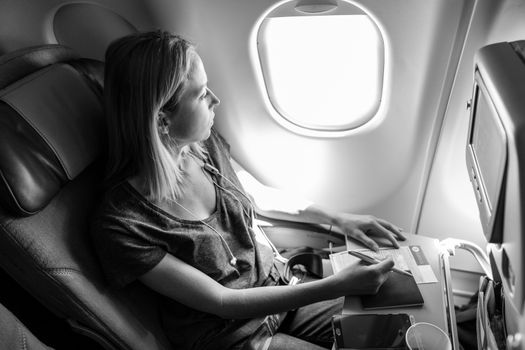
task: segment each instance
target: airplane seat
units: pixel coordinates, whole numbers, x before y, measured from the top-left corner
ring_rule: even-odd
[[[74,330],[92,338],[107,349],[169,349],[169,343],[161,328],[155,294],[138,282],[120,290],[109,289],[104,279],[88,233],[90,215],[102,192],[101,180],[104,161],[101,156],[106,137],[102,102],[103,62],[79,57],[72,49],[59,45],[44,45],[20,50],[0,56],[0,267],[20,285],[56,315],[67,320]]]
[[[126,18],[104,6],[99,4],[83,2],[67,3],[60,4],[56,11],[52,19],[53,29],[53,33],[57,43],[72,48],[83,57],[96,59],[100,60],[104,59],[106,49],[111,42],[120,37],[137,32],[137,28],[129,21]]]
[[[19,350],[50,350],[51,348],[46,346],[31,333],[20,320],[1,304],[0,305],[0,349]]]

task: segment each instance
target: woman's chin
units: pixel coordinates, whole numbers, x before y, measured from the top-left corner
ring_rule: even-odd
[[[211,125],[210,127],[207,131],[203,136],[202,141],[206,140],[210,137],[211,133]]]

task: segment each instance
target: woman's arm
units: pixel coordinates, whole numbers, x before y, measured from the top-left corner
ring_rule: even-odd
[[[223,286],[199,270],[189,265],[168,253],[155,267],[140,277],[141,282],[154,290],[187,306],[201,311],[214,314],[226,319],[255,317],[287,311],[316,302],[348,295],[375,293],[388,276],[390,270],[394,264],[390,258],[378,264],[367,266],[360,264],[353,265],[328,278],[292,286],[272,286],[243,289],[231,289]]]
[[[371,237],[382,237],[390,241],[394,247],[399,248],[398,239],[406,240],[401,229],[385,220],[377,218],[371,215],[364,215],[345,213],[337,213],[308,201],[299,198],[292,194],[263,185],[237,163],[232,160],[233,166],[243,186],[252,198],[257,213],[263,216],[276,219],[301,222],[331,225],[335,231],[345,234],[360,241],[369,248],[378,251],[378,245]]]

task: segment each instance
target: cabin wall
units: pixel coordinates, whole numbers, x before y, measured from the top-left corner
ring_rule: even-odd
[[[448,95],[470,13],[472,0],[430,0],[422,2],[418,0],[362,0],[354,2],[370,13],[378,22],[384,35],[386,47],[386,64],[384,94],[378,114],[368,123],[343,137],[319,138],[296,134],[275,121],[264,101],[264,89],[257,84],[257,56],[253,34],[259,20],[277,1],[191,0],[150,2],[150,11],[160,26],[183,34],[196,42],[208,73],[209,85],[222,101],[216,112],[215,124],[231,144],[234,158],[265,184],[291,191],[337,210],[371,214],[388,219],[410,232],[415,231],[422,195],[430,164],[428,160],[434,149],[444,113],[443,97]]]
[[[273,0],[236,1],[232,0],[147,0],[102,0],[80,1],[54,0],[2,0],[0,4],[0,54],[33,45],[56,43],[53,28],[53,18],[60,6],[71,3],[94,4],[119,14],[139,30],[163,28],[183,35],[196,43],[208,73],[209,85],[223,101],[217,111],[216,126],[232,144],[233,157],[264,183],[294,192],[337,210],[367,213],[386,218],[409,231],[442,239],[452,237],[470,240],[482,246],[486,243],[483,237],[474,196],[465,167],[465,145],[469,114],[465,104],[471,97],[474,53],[482,46],[495,42],[525,39],[525,0],[388,0],[353,0],[376,19],[384,35],[386,54],[385,84],[382,105],[372,121],[342,137],[319,138],[300,135],[286,129],[272,118],[263,96],[264,90],[257,82],[257,64],[254,37],[257,23],[265,13],[280,2]],[[476,262],[467,254],[460,252],[452,260],[452,266],[458,274],[479,271]],[[89,49],[87,41],[78,40],[78,50]],[[100,58],[100,51],[92,57]]]
[[[486,243],[480,223],[476,201],[468,176],[465,160],[466,139],[470,112],[466,107],[467,103],[471,98],[474,73],[473,69],[474,55],[479,48],[492,43],[525,39],[525,0],[492,1],[476,0],[473,16],[448,104],[441,134],[430,176],[417,233],[433,236],[441,239],[452,237],[469,240],[483,247]],[[474,259],[468,253],[460,252],[451,261],[452,268],[459,274],[481,271]]]

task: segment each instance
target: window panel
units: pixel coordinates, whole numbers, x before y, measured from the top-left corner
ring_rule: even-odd
[[[383,42],[377,27],[366,14],[356,15],[276,17],[266,18],[261,25],[258,41],[259,56],[267,92],[271,103],[279,115],[295,125],[314,130],[344,130],[354,128],[364,123],[374,116],[381,100],[383,73]]]

